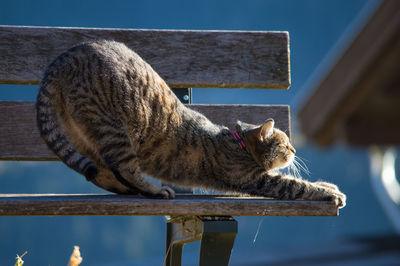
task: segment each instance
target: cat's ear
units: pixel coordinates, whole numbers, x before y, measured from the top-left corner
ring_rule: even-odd
[[[270,118],[263,125],[259,126],[254,125],[245,123],[237,120],[236,129],[239,133],[245,133],[245,135],[250,136],[254,136],[252,137],[259,140],[257,141],[263,142],[264,140],[269,138],[273,132],[274,124],[274,120]]]
[[[236,124],[236,131],[240,132],[240,133],[244,131],[243,124],[243,122],[238,120]]]
[[[274,126],[274,120],[270,118],[260,127],[259,134],[258,138],[259,136],[260,141],[262,141],[269,138],[272,135]]]

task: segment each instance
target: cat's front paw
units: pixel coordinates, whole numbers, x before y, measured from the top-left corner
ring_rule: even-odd
[[[168,186],[164,186],[160,188],[159,192],[155,195],[157,198],[168,199],[174,199],[175,197],[175,191],[169,187]]]
[[[340,191],[338,187],[334,184],[326,182],[320,181],[313,183],[327,192],[327,193],[331,194],[327,197],[327,200],[332,201],[340,208],[341,208],[345,207],[346,203],[346,195]]]
[[[332,195],[328,197],[329,202],[330,201],[333,201],[337,207],[342,208],[346,206],[346,198],[347,198],[345,194],[339,191],[332,193]]]

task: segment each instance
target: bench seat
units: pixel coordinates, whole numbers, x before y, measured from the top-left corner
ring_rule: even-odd
[[[101,216],[108,216],[113,215],[124,216],[129,215],[166,216],[335,216],[339,213],[337,207],[334,203],[319,201],[304,201],[300,200],[292,201],[266,199],[261,197],[251,197],[220,195],[208,195],[178,194],[174,200],[147,199],[135,196],[129,196],[109,194],[0,194],[0,216],[76,216],[80,215]]]

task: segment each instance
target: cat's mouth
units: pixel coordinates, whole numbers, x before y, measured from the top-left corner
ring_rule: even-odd
[[[285,168],[291,165],[292,164],[293,164],[295,156],[294,153],[291,153],[285,156],[285,161],[286,161],[281,168]]]

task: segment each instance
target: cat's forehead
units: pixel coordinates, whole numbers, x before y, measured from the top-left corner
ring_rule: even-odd
[[[276,141],[282,143],[286,143],[290,142],[290,141],[286,133],[276,128],[275,127],[273,136]]]

